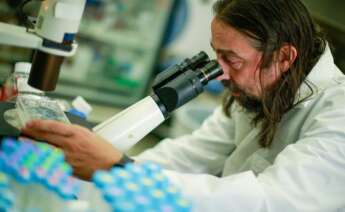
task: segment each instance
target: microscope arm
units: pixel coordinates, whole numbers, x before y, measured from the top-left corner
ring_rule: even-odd
[[[44,47],[42,44],[43,42],[43,38],[33,33],[26,31],[28,30],[24,27],[8,24],[0,22],[0,45],[6,45],[32,49],[37,49],[50,54],[62,56],[66,57],[73,56],[75,53],[77,49],[77,45],[76,43],[72,44],[72,51],[64,51],[56,49]]]
[[[0,44],[3,45],[15,46],[24,48],[37,49],[39,45],[40,46],[42,42],[42,38],[41,38],[34,34],[26,32],[26,28],[14,25],[3,23],[0,22]]]
[[[94,132],[111,143],[115,147],[120,150],[124,152],[128,150],[165,120],[165,118],[157,104],[151,96],[147,96],[147,97],[143,99],[119,113],[109,119],[105,121],[93,128]]]

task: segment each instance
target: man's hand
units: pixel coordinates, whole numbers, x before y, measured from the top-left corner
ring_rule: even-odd
[[[116,149],[109,143],[87,129],[77,125],[72,125],[50,120],[35,120],[30,122],[22,129],[22,133],[35,139],[46,142],[63,150],[67,162],[73,167],[74,175],[84,180],[90,180],[94,172],[99,169],[109,169],[120,160],[123,154]]]

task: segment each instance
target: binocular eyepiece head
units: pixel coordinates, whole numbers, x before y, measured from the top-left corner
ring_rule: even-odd
[[[198,72],[200,77],[200,79],[203,85],[205,85],[210,81],[223,74],[223,72],[221,68],[216,60],[210,60],[208,56],[205,52],[201,51],[201,52],[189,59],[188,58],[183,61],[180,66],[181,72],[184,72],[188,70],[192,70]]]
[[[154,81],[153,86],[153,90],[156,90],[170,82],[174,80],[185,73],[189,71],[200,72],[199,76],[201,81],[203,85],[206,85],[208,81],[214,79],[219,76],[223,73],[217,62],[214,60],[210,60],[208,56],[205,52],[201,51],[201,52],[194,56],[193,57],[184,59],[181,63],[173,65],[166,70],[157,75]]]
[[[208,82],[223,74],[223,72],[216,60],[210,60],[206,53],[202,52],[189,59],[187,58],[181,63],[173,66],[164,72],[157,76],[155,83],[153,87],[153,97],[156,101],[165,117],[169,116],[169,113],[186,103],[200,94],[204,91],[204,86],[208,84]]]

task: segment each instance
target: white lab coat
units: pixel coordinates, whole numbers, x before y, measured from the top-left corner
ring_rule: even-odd
[[[269,211],[286,212],[299,211],[318,211],[322,212],[339,211],[345,211],[345,77],[335,65],[328,46],[323,55],[307,77],[317,88],[313,96],[285,114],[277,130],[272,147],[268,149],[262,148],[258,145],[258,128],[253,127],[250,123],[250,115],[245,113],[237,104],[232,108],[233,112],[232,118],[227,118],[223,113],[220,107],[216,109],[213,115],[206,120],[200,128],[191,134],[175,139],[164,139],[158,146],[143,153],[136,157],[137,161],[152,161],[161,164],[172,181],[182,189],[185,195],[191,199],[194,205],[194,211],[239,211],[244,212]],[[308,90],[304,84],[300,88],[300,98],[308,94]]]

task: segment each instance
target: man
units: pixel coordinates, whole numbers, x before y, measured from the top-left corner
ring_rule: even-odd
[[[211,25],[212,36],[211,44],[225,73],[219,78],[229,86],[229,94],[224,103],[223,108],[217,108],[212,116],[197,130],[191,134],[172,140],[167,138],[154,148],[143,153],[135,158],[136,162],[151,161],[161,164],[172,181],[183,188],[183,192],[193,200],[196,211],[345,211],[345,77],[335,65],[327,43],[317,29],[304,5],[298,0],[224,0],[216,2],[214,7],[215,15]],[[44,140],[63,149],[67,159],[75,169],[75,174],[84,179],[89,179],[95,169],[106,169],[119,162],[123,155],[107,143],[84,128],[48,121],[33,121],[22,131],[35,138]]]

